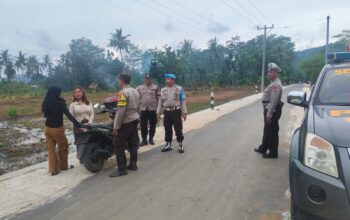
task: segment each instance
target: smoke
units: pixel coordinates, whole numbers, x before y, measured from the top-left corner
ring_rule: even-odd
[[[46,53],[55,53],[61,52],[64,48],[61,44],[44,31],[42,30],[35,30],[25,31],[25,32],[20,29],[16,29],[15,33],[17,37],[22,38],[25,43],[26,41],[28,45],[31,45],[38,48]]]
[[[220,23],[214,21],[210,21],[207,28],[210,33],[217,34],[221,34],[230,30],[231,29],[227,26]]]
[[[227,26],[217,22],[211,21],[208,23],[207,30],[210,32],[216,34],[221,34],[230,30],[231,29]]]
[[[171,22],[169,18],[167,18],[166,21],[165,25],[164,23],[164,28],[167,33],[169,33],[173,31],[174,27],[173,28],[173,23]]]

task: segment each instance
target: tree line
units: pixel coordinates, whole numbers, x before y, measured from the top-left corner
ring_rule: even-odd
[[[129,72],[132,76],[134,85],[142,83],[142,74],[151,73],[159,84],[163,82],[162,76],[166,72],[171,72],[177,75],[178,82],[188,88],[197,89],[210,86],[229,87],[245,85],[259,85],[261,79],[262,57],[262,49],[263,35],[259,36],[247,41],[241,41],[240,36],[235,36],[223,43],[216,38],[208,40],[206,48],[202,49],[195,48],[193,40],[185,39],[176,48],[166,45],[160,48],[141,50],[138,45],[131,43],[129,34],[123,34],[123,29],[116,29],[110,36],[107,50],[96,45],[89,39],[85,38],[75,39],[70,42],[68,51],[55,59],[47,54],[40,58],[34,55],[28,56],[22,52],[15,56],[10,55],[9,50],[2,50],[0,58],[0,74],[6,76],[7,81],[24,78],[30,83],[44,87],[54,85],[59,86],[68,91],[77,85],[88,87],[94,84],[103,89],[116,88],[116,76],[123,71]],[[311,80],[315,77],[304,68],[310,65],[301,63],[299,67],[295,62],[296,58],[295,45],[288,36],[269,35],[267,39],[266,56],[266,64],[273,61],[282,68],[281,77],[283,82],[289,83],[304,80]],[[343,41],[344,35],[338,37]]]
[[[300,77],[308,80],[312,82],[315,82],[320,72],[324,66],[325,65],[324,50],[324,46],[321,47],[313,48],[306,51],[304,52],[309,53],[308,56],[304,57],[303,58],[298,65],[298,72],[300,75]],[[330,44],[328,49],[329,53],[338,52],[345,52],[346,50],[346,45],[350,43],[350,30],[343,30],[340,34],[336,34],[333,38],[337,40],[335,42]]]

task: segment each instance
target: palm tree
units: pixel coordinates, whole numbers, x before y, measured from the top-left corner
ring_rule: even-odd
[[[230,40],[226,41],[226,47],[233,51],[233,52],[237,52],[234,50],[237,50],[238,45],[239,47],[240,41],[240,37],[237,35],[233,37],[232,36]]]
[[[119,52],[121,59],[122,63],[123,61],[123,51],[129,52],[129,47],[131,46],[131,42],[127,38],[131,36],[129,34],[124,36],[123,35],[121,27],[120,29],[116,29],[115,33],[111,33],[111,37],[108,46],[112,47]]]
[[[26,65],[27,67],[26,72],[26,76],[31,78],[33,81],[37,81],[40,75],[40,65],[38,60],[36,56],[34,55],[33,55],[29,57],[28,58]]]
[[[23,74],[23,70],[25,67],[26,63],[26,59],[25,54],[20,51],[19,52],[19,53],[16,61],[14,65],[18,73],[19,70],[20,72],[19,76],[20,75],[22,78]]]
[[[4,73],[6,76],[8,80],[10,80],[14,79],[16,72],[14,68],[13,63],[10,59],[8,62],[7,60],[7,63],[5,67]]]
[[[13,67],[12,57],[9,55],[9,51],[8,50],[4,50],[3,52],[2,50],[0,64],[1,68],[0,69],[2,69],[2,65],[4,68],[5,66],[4,73],[7,77],[8,81],[9,80],[13,79],[15,75],[15,71]]]
[[[215,72],[217,71],[217,67],[218,61],[220,58],[219,52],[218,49],[219,43],[218,45],[218,40],[215,36],[215,38],[209,40],[208,43],[209,57],[211,63],[212,63]]]
[[[189,71],[190,57],[190,56],[193,51],[193,50],[192,46],[193,42],[192,40],[188,40],[184,39],[184,41],[180,43],[181,49],[180,47],[180,52],[182,55],[186,63],[186,69],[187,75],[190,75]],[[194,74],[192,74],[192,80],[194,83]]]
[[[1,54],[1,65],[6,66],[8,65],[8,61],[9,63],[12,59],[8,52],[10,51],[7,50],[3,50]]]
[[[180,49],[181,54],[188,60],[189,57],[193,50],[192,46],[193,42],[192,40],[188,40],[184,39],[184,41],[180,43],[181,48]]]
[[[45,72],[46,76],[49,76],[51,74],[52,70],[53,62],[52,64],[51,58],[49,54],[45,54],[47,55],[44,55],[42,59],[42,63],[40,64],[42,68],[43,72]]]
[[[215,38],[209,40],[208,43],[208,47],[209,51],[213,52],[215,56],[217,53],[218,44],[218,40],[215,36]]]

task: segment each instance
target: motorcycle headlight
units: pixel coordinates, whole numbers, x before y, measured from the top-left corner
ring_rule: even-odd
[[[312,133],[308,133],[306,139],[304,155],[304,164],[307,166],[316,170],[335,177],[338,177],[338,173],[336,159],[333,145],[327,141],[320,137]]]

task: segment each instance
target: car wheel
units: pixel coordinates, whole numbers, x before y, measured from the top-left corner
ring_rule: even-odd
[[[83,159],[85,168],[89,171],[93,173],[97,173],[98,172],[103,168],[105,161],[105,159],[97,155],[95,152],[99,147],[99,145],[97,144],[88,144],[84,153],[84,157]]]

